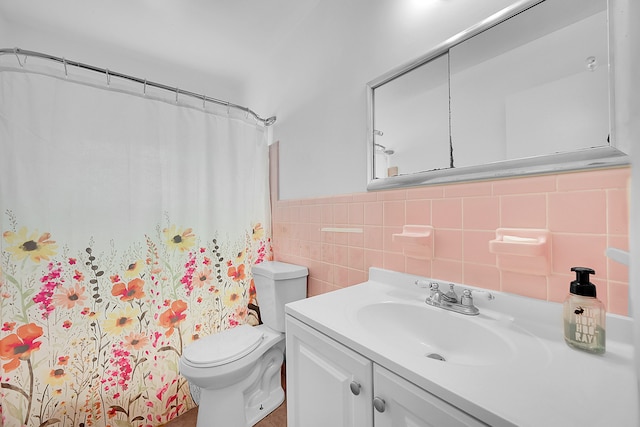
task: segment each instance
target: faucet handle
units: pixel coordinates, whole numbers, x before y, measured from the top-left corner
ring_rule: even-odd
[[[439,303],[440,302],[440,298],[442,294],[439,290],[439,286],[438,282],[427,281],[423,280],[415,280],[415,285],[422,288],[429,288],[429,295],[426,300],[427,302],[431,301]]]
[[[417,279],[419,280],[415,280],[414,284],[418,287],[421,288],[431,288],[431,282],[424,280]]]
[[[475,289],[473,290],[469,290],[476,294],[485,294],[488,300],[492,300],[496,298],[495,297],[491,292],[484,290],[479,290]]]
[[[469,306],[473,306],[473,298],[472,294],[475,293],[479,293],[486,294],[488,300],[492,300],[496,297],[491,293],[487,291],[481,290],[464,289],[460,300],[461,305]]]
[[[417,286],[421,288],[427,288],[431,291],[431,295],[439,290],[439,285],[437,282],[422,280],[417,280],[413,283]]]
[[[473,306],[473,302],[472,291],[469,289],[464,289],[460,300],[461,305],[466,306]]]

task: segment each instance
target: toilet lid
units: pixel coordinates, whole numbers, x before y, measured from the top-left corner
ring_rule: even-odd
[[[263,334],[260,330],[249,325],[241,325],[234,328],[204,337],[196,341],[185,348],[183,355],[184,359],[192,365],[203,367],[210,367],[217,366],[232,362],[248,354],[256,348],[262,342]]]

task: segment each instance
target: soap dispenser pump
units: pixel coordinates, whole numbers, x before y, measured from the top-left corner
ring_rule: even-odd
[[[596,298],[596,286],[589,281],[590,274],[596,274],[593,269],[582,267],[574,267],[570,269],[576,273],[576,279],[570,283],[570,292],[564,302],[564,335],[565,341],[570,347],[596,354],[605,354],[606,347],[605,326],[606,312],[603,303]]]

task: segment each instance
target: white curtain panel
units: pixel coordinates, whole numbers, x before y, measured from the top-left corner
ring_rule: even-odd
[[[268,180],[268,150],[265,128],[245,119],[212,114],[201,109],[128,93],[100,84],[87,84],[56,76],[6,68],[0,70],[0,219],[1,232],[0,364],[2,414],[5,426],[20,425],[160,425],[193,406],[185,380],[177,372],[177,361],[186,345],[199,337],[240,324],[257,322],[251,266],[270,258],[270,214]]]

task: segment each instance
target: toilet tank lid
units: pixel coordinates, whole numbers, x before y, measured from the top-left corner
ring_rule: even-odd
[[[308,275],[308,271],[307,267],[275,261],[267,261],[254,265],[252,268],[252,274],[261,276],[276,280],[298,278],[303,277]]]

